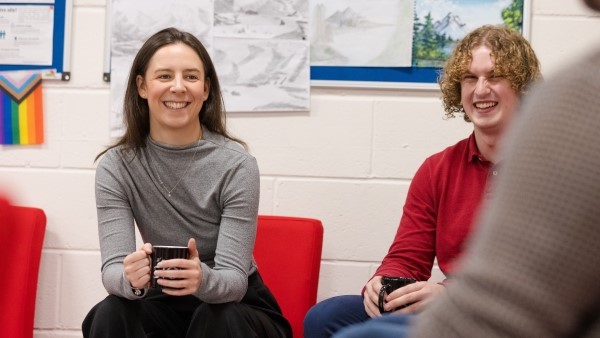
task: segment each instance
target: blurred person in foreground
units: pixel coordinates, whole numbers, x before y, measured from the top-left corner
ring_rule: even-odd
[[[493,190],[493,182],[501,171],[498,144],[513,119],[522,97],[533,83],[542,77],[539,62],[529,43],[520,33],[501,26],[486,25],[473,30],[460,41],[447,61],[439,81],[446,118],[462,112],[465,121],[473,123],[473,133],[465,139],[426,159],[416,173],[411,183],[396,236],[380,266],[363,289],[363,295],[347,295],[330,298],[315,305],[307,314],[304,323],[306,337],[313,338],[329,337],[343,327],[381,316],[378,304],[382,276],[411,277],[417,282],[400,288],[386,295],[384,310],[407,314],[413,314],[422,311],[432,299],[445,292],[445,285],[453,282],[453,271],[462,254],[467,240],[473,227],[473,221],[481,205]],[[429,282],[435,258],[447,279],[442,283]]]
[[[532,91],[525,100],[519,118],[503,143],[504,155],[503,174],[498,180],[494,198],[485,212],[463,262],[448,290],[418,316],[388,316],[341,330],[335,338],[396,337],[600,337],[600,182],[600,54],[600,48],[596,47],[594,52],[577,61]],[[600,12],[600,0],[586,0],[587,6]]]

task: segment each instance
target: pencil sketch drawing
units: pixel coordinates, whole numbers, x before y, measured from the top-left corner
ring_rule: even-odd
[[[309,109],[310,103],[310,78],[308,45],[303,42],[287,40],[246,39],[242,40],[229,38],[215,38],[215,66],[223,83],[222,90],[227,111],[305,111]]]
[[[305,111],[309,109],[310,83],[309,41],[307,37],[308,5],[307,0],[200,0],[196,1],[178,0],[110,0],[111,4],[110,18],[111,42],[111,136],[116,137],[123,134],[122,109],[125,85],[133,58],[145,40],[160,29],[172,26],[192,33],[202,41],[212,58],[220,79],[226,109],[231,112],[260,111]]]
[[[278,39],[307,40],[306,28],[308,16],[308,1],[303,0],[215,0],[214,31],[215,36],[241,36],[247,38],[261,38]]]
[[[311,64],[319,66],[356,66],[399,67],[411,65],[412,32],[413,26],[413,0],[313,0],[311,4],[310,38],[311,42]]]
[[[215,2],[214,42],[215,52],[214,56],[215,66],[222,82],[224,101],[228,111],[305,111],[309,109],[310,83],[309,43],[307,37],[308,2],[304,0],[230,0]]]
[[[167,2],[160,0],[144,0],[142,7],[139,1],[123,0],[112,0],[111,7],[111,83],[110,94],[111,98],[110,115],[110,133],[114,138],[123,134],[124,130],[122,115],[122,111],[126,82],[129,75],[129,71],[135,55],[146,39],[159,30],[172,26],[192,33],[201,40],[210,52],[212,40],[210,36],[212,29],[212,0],[201,0],[192,2],[184,0],[172,0]]]

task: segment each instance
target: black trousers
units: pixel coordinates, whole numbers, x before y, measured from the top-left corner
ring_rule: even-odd
[[[292,338],[292,332],[289,323],[283,316],[275,299],[258,274],[254,273],[248,279],[248,290],[242,301],[218,304],[205,303],[191,295],[178,297],[164,294],[159,290],[151,289],[146,297],[138,300],[129,300],[113,295],[109,296],[92,308],[82,323],[82,330],[84,338],[114,338],[118,337],[129,338],[147,337],[156,338],[189,338],[194,337],[227,338]]]

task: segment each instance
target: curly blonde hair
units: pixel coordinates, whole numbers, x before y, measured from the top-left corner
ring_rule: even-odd
[[[502,26],[484,25],[467,34],[455,47],[451,55],[447,60],[438,81],[442,94],[442,99],[446,117],[453,118],[455,113],[465,113],[464,108],[461,102],[461,78],[468,71],[472,58],[472,50],[476,47],[484,45],[489,48],[494,62],[494,75],[506,78],[517,93],[523,95],[534,81],[542,78],[539,61],[528,41],[519,33]],[[468,115],[463,114],[465,121],[470,122]]]

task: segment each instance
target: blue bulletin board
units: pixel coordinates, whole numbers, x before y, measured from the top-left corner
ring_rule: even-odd
[[[10,58],[6,56],[8,47],[4,50],[0,49],[0,71],[29,70],[40,70],[43,79],[56,79],[66,81],[70,80],[70,44],[72,13],[72,0],[40,0],[30,2],[0,1],[0,9],[5,11],[20,10],[42,6],[50,8],[53,15],[51,54],[51,64],[38,64],[34,63],[28,64],[16,64],[6,60]],[[20,51],[24,53],[35,53],[34,48]],[[0,38],[2,37],[5,29],[0,26]],[[15,23],[10,22],[11,25]]]
[[[311,66],[311,84],[314,86],[333,86],[338,85],[360,87],[403,87],[402,84],[406,87],[417,89],[438,89],[436,82],[440,72],[440,68],[430,67],[344,67],[322,66]]]

